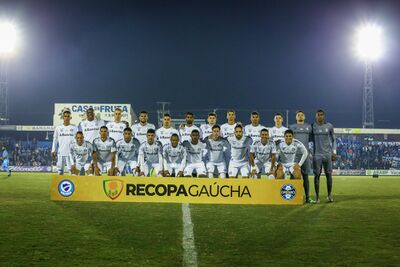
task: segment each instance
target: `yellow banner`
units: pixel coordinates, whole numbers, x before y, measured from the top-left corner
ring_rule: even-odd
[[[51,192],[51,200],[64,201],[97,201],[120,202],[135,202],[192,203],[223,204],[269,204],[302,205],[304,192],[302,180],[280,180],[258,179],[221,179],[199,178],[160,178],[150,177],[150,178],[126,176],[123,177],[119,176],[108,177],[104,176],[54,176],[52,181]]]

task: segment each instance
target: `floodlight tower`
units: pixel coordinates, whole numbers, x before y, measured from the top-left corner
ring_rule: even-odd
[[[15,51],[17,42],[17,32],[15,27],[12,23],[8,22],[0,22],[0,125],[8,124],[9,120],[8,103],[8,65],[9,59]]]
[[[373,63],[381,57],[383,52],[383,46],[382,29],[378,26],[374,24],[365,24],[360,27],[357,31],[356,36],[356,43],[355,47],[358,57],[364,61],[365,68],[363,90],[363,99],[362,122],[362,128],[374,128],[374,112],[373,89],[373,80],[372,69]]]

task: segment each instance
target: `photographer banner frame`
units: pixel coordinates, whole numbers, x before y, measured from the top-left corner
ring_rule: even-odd
[[[220,179],[198,178],[167,178],[145,177],[119,176],[72,176],[68,175],[62,176],[57,175],[52,177],[51,194],[51,200],[60,201],[97,201],[120,202],[145,202],[168,203],[188,203],[211,204],[262,204],[285,205],[302,205],[304,202],[304,197],[303,180],[281,180],[259,179]]]

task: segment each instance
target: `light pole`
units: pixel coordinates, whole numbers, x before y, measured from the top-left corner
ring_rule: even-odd
[[[373,89],[373,78],[372,71],[373,63],[381,57],[383,53],[383,38],[382,29],[378,26],[374,24],[365,24],[360,27],[356,33],[355,44],[355,49],[358,57],[364,61],[365,70],[364,74],[363,93],[362,128],[374,128],[374,112]]]
[[[4,125],[9,123],[8,100],[8,63],[10,58],[14,53],[16,49],[18,39],[18,35],[15,27],[12,23],[8,22],[0,22],[0,124]]]

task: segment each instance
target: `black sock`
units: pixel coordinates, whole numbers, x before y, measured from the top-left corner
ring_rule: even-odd
[[[303,177],[303,184],[305,192],[306,200],[310,199],[309,198],[309,179],[308,174],[304,174],[302,175]]]
[[[319,185],[320,173],[319,175],[315,175],[314,178],[314,186],[317,200],[318,198],[319,200]]]
[[[332,173],[326,173],[327,185],[328,197],[331,194],[332,190]]]

